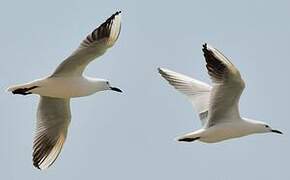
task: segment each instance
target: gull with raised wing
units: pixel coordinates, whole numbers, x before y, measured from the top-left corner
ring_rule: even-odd
[[[159,73],[173,86],[179,91],[187,96],[193,105],[194,108],[197,112],[201,121],[202,128],[193,132],[184,135],[176,139],[179,141],[191,142],[197,140],[208,143],[214,143],[233,138],[240,137],[256,133],[265,133],[272,132],[282,134],[282,132],[277,130],[272,129],[269,125],[263,122],[251,119],[241,117],[239,111],[239,100],[243,90],[246,87],[238,69],[231,63],[229,59],[216,49],[204,43],[202,50],[205,58],[207,71],[212,81],[212,86],[200,81],[164,68],[159,68]]]
[[[62,62],[50,76],[45,78],[36,80],[25,84],[13,86],[7,89],[14,94],[28,95],[29,94],[36,94],[40,95],[40,99],[37,112],[37,122],[36,133],[33,145],[33,165],[40,169],[45,169],[52,165],[57,158],[62,148],[66,138],[69,124],[71,119],[70,104],[70,98],[86,96],[91,95],[99,91],[110,90],[122,92],[119,88],[112,87],[108,81],[104,79],[99,79],[87,77],[82,74],[88,64],[96,58],[104,54],[108,49],[114,45],[120,33],[121,25],[121,12],[119,11],[110,17],[83,40],[78,48],[66,59]]]

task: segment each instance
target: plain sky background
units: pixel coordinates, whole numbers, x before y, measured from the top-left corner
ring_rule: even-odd
[[[88,0],[76,1],[72,0],[60,1],[12,1],[1,1],[0,14],[0,39],[1,59],[0,63],[1,91],[0,95],[1,117],[0,135],[1,145],[0,179],[13,180],[26,179],[35,180],[68,179],[72,180],[85,179],[164,180],[209,179],[228,180],[261,179],[265,180],[276,179],[289,179],[290,146],[289,95],[290,60],[289,56],[290,44],[289,1],[254,1],[250,0],[236,1],[158,1],[154,0],[138,1]],[[85,74],[89,76],[108,79],[113,85],[121,88],[125,93],[103,92],[87,97],[73,99],[71,103],[72,119],[67,140],[60,156],[52,167],[44,171],[39,171],[32,166],[32,143],[38,96],[14,96],[4,91],[9,85],[26,82],[49,75],[60,62],[74,50],[85,36],[117,10],[122,10],[122,29],[118,42],[102,57],[90,64]],[[246,88],[241,99],[241,112],[243,116],[265,121],[275,128],[283,131],[285,135],[269,134],[248,136],[243,138],[230,140],[215,144],[206,144],[198,142],[188,144],[174,142],[175,137],[199,128],[200,123],[188,100],[164,81],[157,72],[157,66],[165,67],[210,83],[206,70],[201,48],[205,41],[222,51],[239,69],[246,83]]]

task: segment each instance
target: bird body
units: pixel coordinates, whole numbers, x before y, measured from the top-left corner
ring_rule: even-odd
[[[43,96],[59,98],[70,98],[88,96],[93,94],[99,91],[108,90],[110,89],[109,83],[107,80],[87,77],[85,76],[77,76],[73,77],[50,77],[36,80],[22,85],[14,86],[8,89],[8,91],[12,91],[12,92],[18,89],[28,89],[32,87],[36,87],[32,89],[25,92],[28,93],[37,94]]]
[[[283,133],[270,127],[270,126],[263,122],[246,118],[241,118],[239,110],[239,99],[245,87],[245,84],[238,69],[233,65],[231,61],[216,49],[206,44],[202,48],[206,62],[206,66],[209,75],[212,81],[212,86],[179,73],[163,68],[158,69],[160,74],[173,86],[179,91],[187,96],[191,102],[194,108],[198,113],[202,124],[202,128],[196,131],[184,135],[178,138],[179,141],[191,142],[197,140],[208,143],[214,143],[229,139],[240,137],[256,133],[262,133],[273,132],[281,134]]]
[[[269,131],[264,130],[263,126],[260,125],[264,124],[262,122],[254,121],[252,122],[248,120],[244,119],[237,120],[236,122],[231,122],[232,119],[224,123],[218,124],[214,126],[208,127],[209,128],[204,127],[198,130],[184,135],[180,137],[179,136],[179,140],[183,141],[187,139],[190,141],[193,139],[197,139],[202,142],[210,143],[214,143],[222,141],[229,139],[236,138],[256,133],[260,133],[267,132]]]

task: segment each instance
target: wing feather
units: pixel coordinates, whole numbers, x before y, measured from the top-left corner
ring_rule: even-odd
[[[69,99],[64,99],[47,97],[41,96],[38,108],[37,115],[37,121],[36,134],[34,139],[33,148],[33,165],[40,169],[45,169],[52,165],[57,158],[62,148],[66,138],[69,122],[70,124],[71,116],[69,104]]]
[[[194,109],[198,112],[202,125],[204,125],[206,121],[209,102],[209,99],[211,88],[212,87],[207,84],[179,73],[163,68],[158,68],[159,72],[162,76],[164,78],[176,89],[187,96],[190,100],[193,105]]]
[[[213,82],[213,88],[210,97],[209,109],[208,122],[207,126],[211,126],[217,123],[222,122],[230,121],[240,119],[239,109],[238,105],[239,103],[239,99],[243,91],[245,84],[237,68],[233,65],[229,59],[216,49],[204,43],[202,51],[203,51],[209,76],[210,76]]]
[[[118,11],[110,17],[83,40],[77,50],[74,51],[71,56],[64,60],[56,69],[51,76],[55,77],[58,76],[80,76],[83,72],[88,64],[93,60],[105,53],[107,49],[113,46],[117,40],[119,36],[121,28],[121,11]]]

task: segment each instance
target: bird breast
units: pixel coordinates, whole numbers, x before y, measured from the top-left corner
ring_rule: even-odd
[[[206,129],[205,130],[201,136],[200,141],[208,143],[214,143],[229,139],[236,138],[252,134],[253,133],[250,129],[249,131],[248,125],[242,122],[234,122],[232,123],[223,123],[210,127]]]

